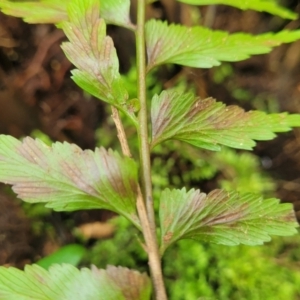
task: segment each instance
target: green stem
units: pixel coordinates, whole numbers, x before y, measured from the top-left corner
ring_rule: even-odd
[[[149,219],[144,221],[149,224],[149,229],[146,234],[143,226],[144,235],[148,253],[150,270],[155,292],[156,299],[161,300],[167,299],[163,279],[161,267],[161,263],[156,235],[156,229],[154,213],[153,199],[152,190],[151,169],[150,154],[148,132],[148,117],[147,110],[146,87],[146,60],[145,37],[144,26],[145,28],[145,16],[146,0],[138,0],[137,15],[136,45],[137,59],[137,82],[138,98],[140,102],[140,109],[138,118],[139,120],[139,143],[141,167],[141,174],[143,194],[143,198],[146,202],[146,206],[147,214],[141,217]]]
[[[145,0],[138,0],[138,20],[136,36],[137,50],[137,63],[138,81],[137,79],[138,87],[138,98],[140,102],[140,109],[138,118],[139,120],[139,142],[141,159],[142,165],[141,164],[142,174],[142,186],[144,190],[144,194],[146,202],[146,206],[149,220],[152,227],[154,233],[155,231],[155,222],[153,205],[152,196],[151,166],[150,159],[150,154],[148,132],[148,117],[147,110],[146,87],[146,58],[145,47],[144,26]]]

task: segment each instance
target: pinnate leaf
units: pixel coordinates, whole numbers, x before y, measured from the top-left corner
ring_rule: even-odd
[[[187,66],[201,68],[209,68],[220,65],[222,61],[227,61],[232,62],[244,60],[248,58],[252,55],[268,53],[275,47],[283,43],[288,43],[300,39],[300,30],[290,31],[285,30],[278,33],[268,33],[255,36],[244,33],[238,33],[230,34],[224,31],[215,31],[201,26],[189,27],[173,24],[169,25],[165,22],[157,20],[150,20],[145,24],[148,61],[148,71],[156,66],[167,63],[172,63]]]
[[[26,23],[52,23],[56,24],[68,20],[67,7],[72,0],[50,0],[28,1],[19,1],[0,0],[0,8],[4,14],[23,18]],[[130,20],[130,0],[97,0],[100,4],[100,14],[106,23],[118,25],[132,29],[135,27]],[[86,2],[86,0],[81,0],[82,4]]]
[[[107,151],[103,148],[97,148],[94,152],[90,150],[83,150],[73,144],[55,142],[52,147],[46,146],[43,142],[27,137],[22,142],[10,136],[0,135],[0,181],[12,185],[14,190],[22,200],[29,202],[45,202],[46,206],[59,211],[69,211],[81,209],[93,209],[102,208],[114,211],[126,217],[139,227],[138,219],[135,206],[137,183],[137,168],[135,162],[128,158],[122,158],[114,151]]]
[[[53,23],[55,24],[67,19],[67,6],[70,0],[51,0],[29,1],[18,2],[14,1],[2,0],[0,2],[0,8],[2,12],[8,15],[19,17],[23,18],[25,22],[30,23]]]
[[[290,115],[286,113],[276,114],[269,114],[259,111],[252,111],[246,112],[241,108],[237,106],[228,106],[211,98],[203,99],[197,98],[191,93],[184,93],[175,89],[163,91],[160,95],[155,95],[152,100],[151,114],[152,128],[152,147],[166,140],[175,139],[189,143],[195,146],[215,151],[221,149],[221,145],[240,149],[251,150],[256,144],[254,140],[269,140],[275,137],[275,132],[283,132],[291,130],[292,127],[300,126],[300,115],[296,114]]]
[[[94,266],[90,269],[84,268],[80,270],[71,265],[64,264],[62,265],[53,265],[48,271],[36,265],[27,265],[23,271],[10,267],[8,268],[0,267],[0,299],[5,300],[30,300],[55,300],[59,299],[74,300],[96,300],[100,299],[111,300],[139,300],[150,299],[150,291],[151,293],[150,281],[147,275],[126,268],[109,266],[106,270],[98,269]]]
[[[106,23],[118,25],[129,28],[130,29],[134,29],[135,27],[132,23],[130,19],[130,0],[100,0],[100,12],[101,18],[103,18],[106,22]]]
[[[298,227],[294,214],[293,208],[291,204],[280,204],[278,199],[272,198],[264,200],[259,196],[252,194],[240,194],[236,192],[229,192],[222,190],[215,190],[208,194],[202,193],[198,190],[191,189],[188,193],[185,189],[179,190],[171,190],[167,189],[162,192],[160,199],[160,211],[159,209],[161,232],[161,252],[163,253],[167,247],[176,241],[182,239],[192,239],[226,245],[236,245],[240,244],[253,245],[258,245],[270,240],[270,235],[288,236],[297,232],[295,228]]]
[[[261,12],[265,12],[282,17],[288,19],[297,19],[297,14],[281,6],[274,0],[253,0],[249,1],[241,0],[178,0],[178,1],[189,4],[194,5],[216,5],[220,4],[232,6],[240,9],[245,10],[249,9]]]
[[[124,104],[128,97],[127,91],[125,89],[119,71],[119,64],[117,54],[111,38],[106,35],[106,25],[104,20],[99,17],[99,0],[73,0],[68,7],[69,21],[63,22],[61,25],[70,42],[65,43],[61,46],[69,59],[78,69],[72,71],[74,81],[82,88],[94,96],[122,109]]]
[[[108,266],[106,271],[108,275],[117,285],[121,289],[122,293],[125,297],[126,300],[136,299],[140,299],[142,300],[146,299],[150,299],[151,291],[151,286],[150,281],[148,277],[145,273],[142,274],[136,271],[131,270],[127,268],[111,266]]]

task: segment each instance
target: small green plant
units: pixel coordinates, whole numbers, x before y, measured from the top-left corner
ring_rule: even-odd
[[[24,18],[28,23],[54,23],[64,31],[69,41],[62,44],[62,48],[69,59],[77,67],[72,72],[72,78],[80,87],[95,97],[111,105],[112,112],[123,154],[101,148],[83,151],[75,145],[66,143],[55,143],[50,147],[38,139],[26,138],[21,142],[10,136],[0,136],[0,181],[11,185],[20,198],[28,202],[44,202],[47,207],[60,211],[97,208],[111,210],[127,218],[143,235],[142,245],[148,257],[151,280],[146,274],[120,267],[109,266],[105,270],[94,267],[80,270],[69,264],[53,265],[48,271],[37,265],[28,266],[22,271],[12,268],[0,267],[0,299],[150,299],[151,295],[156,299],[162,300],[167,299],[161,265],[161,258],[167,249],[179,240],[188,239],[231,246],[240,244],[258,245],[270,240],[270,235],[293,235],[296,231],[297,224],[291,204],[280,204],[278,199],[263,199],[257,194],[217,189],[206,194],[194,189],[172,189],[166,188],[161,191],[158,203],[153,202],[150,155],[155,147],[169,140],[178,140],[206,150],[219,151],[223,145],[233,148],[251,150],[255,145],[254,140],[268,140],[274,138],[276,132],[285,132],[296,126],[300,126],[300,115],[278,114],[268,114],[258,111],[247,112],[236,106],[227,106],[211,98],[201,99],[192,93],[181,88],[168,89],[152,97],[150,114],[147,105],[146,76],[154,69],[165,63],[202,68],[209,68],[220,65],[222,61],[240,61],[256,54],[268,53],[273,47],[300,39],[300,30],[261,34],[257,36],[241,33],[230,34],[222,31],[214,31],[200,26],[188,27],[171,24],[158,20],[145,21],[145,9],[148,1],[142,0],[137,1],[137,24],[132,23],[129,16],[130,0],[70,0],[66,1],[44,0],[37,2],[13,2],[1,0],[0,7],[4,13]],[[106,35],[106,23],[124,27],[134,32],[136,38],[137,94],[131,99],[119,71],[118,59],[112,39]],[[226,4],[243,9],[253,9],[270,13],[286,18],[295,19],[297,15],[277,5],[275,1],[253,0],[246,3],[242,0],[223,1],[180,0],[193,5]],[[132,157],[120,113],[137,129],[139,157]],[[158,217],[155,213],[154,204],[158,209]]]

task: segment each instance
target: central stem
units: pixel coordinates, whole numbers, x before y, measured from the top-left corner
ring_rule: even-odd
[[[148,130],[147,97],[146,99],[146,66],[145,31],[145,16],[146,0],[137,0],[137,18],[136,41],[137,63],[137,84],[138,98],[140,102],[139,123],[139,144],[141,168],[141,175],[143,194],[143,198],[146,203],[147,214],[139,214],[145,220],[141,220],[149,225],[148,229],[144,227],[143,231],[148,253],[150,270],[155,293],[156,300],[166,300],[167,298],[164,285],[161,267],[161,263],[156,236],[156,230],[154,212],[152,189],[151,168],[149,143]],[[138,204],[138,207],[143,206]]]
[[[140,102],[139,123],[139,139],[140,153],[142,176],[142,183],[146,204],[148,217],[154,234],[155,232],[155,222],[153,204],[153,202],[151,172],[150,151],[149,149],[148,126],[147,101],[146,96],[146,64],[145,41],[144,29],[145,21],[145,0],[139,0],[138,3],[137,32],[136,36],[137,56],[137,66],[138,78],[137,82],[138,98]]]

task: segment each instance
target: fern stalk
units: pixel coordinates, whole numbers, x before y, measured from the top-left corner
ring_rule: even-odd
[[[161,263],[156,236],[156,230],[154,212],[152,189],[151,170],[150,154],[148,132],[148,119],[146,93],[146,60],[145,37],[145,14],[146,0],[138,0],[137,19],[136,41],[137,63],[137,84],[138,98],[140,102],[139,123],[139,143],[141,167],[142,186],[144,198],[146,204],[147,214],[144,215],[148,220],[147,224],[150,226],[148,229],[143,226],[143,231],[147,247],[150,270],[155,292],[156,299],[162,300],[167,299],[161,267]],[[143,217],[139,210],[139,214],[143,219]]]

